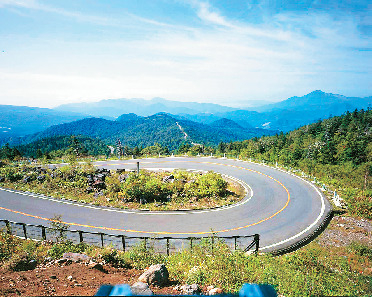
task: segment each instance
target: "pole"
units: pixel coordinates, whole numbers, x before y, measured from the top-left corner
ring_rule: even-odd
[[[137,166],[137,174],[138,176],[140,171],[139,168],[139,162],[136,162]]]
[[[81,244],[83,241],[83,232],[81,231],[79,231],[79,240]]]

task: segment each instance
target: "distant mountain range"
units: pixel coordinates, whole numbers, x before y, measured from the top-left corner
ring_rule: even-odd
[[[178,116],[195,121],[208,124],[220,118],[224,118],[232,120],[244,128],[252,127],[283,131],[284,132],[290,131],[304,125],[310,124],[318,120],[340,115],[347,111],[353,111],[356,109],[366,109],[372,106],[372,97],[359,98],[357,97],[347,97],[323,92],[318,90],[301,97],[292,97],[286,100],[273,104],[265,105],[254,109],[256,110],[237,110],[225,112],[221,112],[212,114],[202,113],[192,115],[183,113]]]
[[[335,94],[327,93],[318,90],[301,97],[292,97],[288,99],[277,103],[269,104],[253,108],[235,108],[223,106],[217,104],[188,102],[183,102],[171,101],[159,98],[155,98],[151,100],[135,99],[118,99],[104,100],[92,103],[85,103],[67,104],[59,106],[54,110],[70,112],[80,112],[83,110],[88,115],[98,117],[117,117],[122,114],[127,113],[132,113],[143,116],[148,116],[156,113],[163,112],[169,113],[179,119],[186,119],[200,123],[209,124],[219,119],[229,119],[235,122],[244,128],[260,128],[272,130],[289,131],[304,125],[312,123],[318,120],[342,114],[346,111],[371,107],[372,101],[372,97],[361,98],[355,97],[347,97]]]
[[[238,109],[235,108],[209,103],[186,102],[172,101],[159,98],[153,98],[152,100],[136,99],[110,99],[97,102],[67,104],[61,105],[55,108],[56,111],[75,112],[79,112],[84,111],[84,113],[90,116],[98,117],[115,118],[123,114],[133,113],[142,116],[147,116],[162,112],[173,114],[185,113],[187,114],[210,113],[215,113],[232,111]]]
[[[65,104],[53,109],[20,106],[0,105],[0,144],[7,142],[20,143],[19,137],[27,136],[21,142],[32,139],[39,138],[43,135],[59,135],[66,132],[97,137],[111,141],[119,137],[129,144],[141,144],[146,145],[155,141],[170,143],[172,136],[178,144],[182,139],[179,127],[173,123],[178,122],[188,133],[190,141],[214,143],[220,141],[234,141],[261,135],[265,132],[270,135],[275,131],[281,131],[286,132],[321,119],[342,114],[346,111],[371,107],[372,97],[361,98],[345,96],[315,91],[301,97],[293,97],[281,102],[248,109],[240,109],[209,103],[183,102],[173,101],[157,98],[151,100],[137,99],[113,99],[90,103]],[[60,124],[64,125],[51,128],[51,126]],[[166,113],[167,118],[164,114],[160,116],[156,113]],[[87,119],[82,122],[74,122],[83,119]]]
[[[181,143],[193,143],[209,145],[215,145],[222,141],[225,142],[248,139],[256,136],[269,135],[275,134],[274,132],[262,129],[247,129],[242,127],[230,120],[226,119],[219,120],[209,125],[194,122],[187,120],[179,120],[165,113],[161,113],[146,117],[138,116],[134,114],[126,114],[122,115],[115,121],[98,118],[88,118],[68,123],[53,126],[41,132],[13,140],[12,145],[20,145],[37,141],[37,140],[64,135],[82,135],[94,138],[98,138],[110,144],[115,144],[116,140],[120,139],[123,144],[130,147],[139,146],[145,147],[158,143],[172,149],[178,148]]]
[[[32,107],[22,106],[0,105],[0,142],[1,144],[1,139],[17,137],[42,131],[53,125],[70,122],[88,117],[82,114],[63,111],[57,111],[52,109]]]

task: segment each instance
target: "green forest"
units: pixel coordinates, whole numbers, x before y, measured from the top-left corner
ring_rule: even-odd
[[[251,159],[265,162],[271,164],[277,164],[288,167],[296,168],[319,179],[324,183],[340,193],[347,203],[348,209],[352,214],[372,219],[372,191],[371,184],[372,162],[372,110],[368,109],[346,113],[342,116],[334,117],[305,126],[285,134],[281,133],[274,136],[256,138],[238,142],[220,143],[216,149],[217,154],[225,154],[229,156],[239,156],[239,158],[247,160]]]

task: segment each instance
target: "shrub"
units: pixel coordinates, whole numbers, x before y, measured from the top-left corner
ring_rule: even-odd
[[[74,244],[73,242],[69,241],[66,241],[62,242],[53,244],[51,248],[48,251],[48,256],[54,259],[58,259],[62,257],[64,253],[72,252],[75,253],[82,253],[86,251],[88,247],[88,245],[84,243]]]

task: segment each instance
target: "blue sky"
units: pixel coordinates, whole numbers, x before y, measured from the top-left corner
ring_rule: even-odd
[[[0,0],[0,104],[6,104],[51,107],[70,102],[93,101],[110,98],[145,98],[162,97],[170,100],[212,102],[231,106],[249,105],[251,100],[280,101],[292,96],[301,96],[316,89],[348,96],[371,96],[371,8],[366,1],[351,1],[317,0],[311,1],[241,0],[137,0]]]

